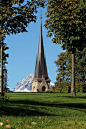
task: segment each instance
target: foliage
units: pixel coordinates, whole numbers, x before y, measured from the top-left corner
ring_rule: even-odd
[[[83,93],[85,88],[83,86],[84,83],[80,83],[76,82],[75,86],[76,88],[76,92],[80,92]]]
[[[70,84],[68,90],[66,87],[68,82],[70,83],[71,81],[71,53],[66,51],[67,52],[62,52],[59,56],[58,54],[58,58],[55,62],[56,65],[58,69],[57,70],[57,75],[56,80],[57,80],[56,84],[55,91],[62,92],[69,92],[70,86]],[[76,84],[75,82],[76,92],[85,92],[86,90],[85,91],[86,87],[86,82],[85,80],[86,76],[85,72],[86,74],[86,64],[85,66],[86,62],[86,49],[85,47],[83,51],[76,51],[75,56],[75,78]]]
[[[3,0],[3,3],[0,3],[1,4],[0,7],[1,5],[0,10],[0,22],[2,25],[2,27],[0,29],[0,37],[2,37],[6,34],[14,33],[14,34],[22,32],[26,32],[27,31],[26,28],[30,22],[36,22],[37,17],[36,17],[35,13],[36,15],[38,6],[44,7],[44,0],[27,0],[26,4],[25,5],[24,0],[9,0],[5,1]]]
[[[12,129],[18,129],[16,128],[23,129],[30,129],[28,128],[37,129],[60,129],[64,127],[64,129],[74,128],[75,129],[85,129],[86,125],[86,121],[85,123],[86,117],[86,93],[82,94],[77,94],[77,97],[72,98],[70,95],[71,94],[63,93],[6,93],[6,96],[9,97],[8,101],[3,100],[5,101],[0,102],[0,129],[6,129],[6,127],[10,127],[11,126]],[[11,125],[10,126],[6,126],[9,125]]]
[[[58,58],[55,62],[56,65],[58,69],[57,70],[57,75],[56,80],[62,82],[60,81],[65,81],[70,82],[71,80],[71,62],[72,64],[71,59],[71,53],[66,51],[67,52],[62,52],[59,56],[58,54]],[[76,51],[75,56],[75,78],[76,82],[80,83],[84,82],[85,84],[85,80],[86,74],[85,75],[86,72],[86,64],[85,66],[86,62],[86,49],[85,47],[83,51]]]
[[[70,93],[71,91],[71,83],[66,81],[61,81],[63,82],[56,82],[55,85],[54,90],[52,92],[65,93]],[[80,83],[76,82],[75,86],[76,90],[76,93],[79,92],[81,93],[86,92],[86,87],[85,83]]]
[[[46,15],[48,18],[45,23],[45,26],[48,30],[48,34],[47,36],[51,37],[51,36],[53,37],[52,42],[54,43],[58,43],[58,44],[62,43],[62,48],[72,52],[71,57],[72,55],[72,71],[71,75],[72,79],[71,84],[71,96],[75,96],[76,95],[75,88],[75,71],[74,67],[75,63],[74,61],[75,55],[74,55],[77,49],[79,50],[83,50],[84,47],[86,47],[86,0],[54,0],[49,0],[48,3],[48,5]]]
[[[0,96],[0,102],[3,102],[8,101],[9,98],[5,95],[6,96]]]
[[[53,92],[64,93],[70,93],[70,82],[64,81],[60,82],[57,82],[55,83],[55,87],[53,91]]]
[[[83,83],[84,82],[85,84],[86,80],[86,48],[84,48],[83,51],[77,51],[77,54],[75,55],[76,61],[75,71],[76,81],[80,83],[80,82]]]
[[[57,72],[57,75],[56,80],[59,81],[66,81],[70,82],[71,78],[71,53],[70,53],[66,51],[66,52],[59,53],[61,54],[59,56],[58,54],[58,58],[55,62],[55,63],[57,67],[58,68],[56,72]]]
[[[5,36],[8,35],[13,34],[14,32],[14,34],[22,32],[27,32],[26,28],[30,22],[36,22],[37,16],[36,18],[37,9],[39,6],[44,7],[44,2],[45,4],[44,0],[27,0],[26,4],[24,0],[1,0],[0,3],[0,46],[4,47],[3,48],[2,53],[3,57],[3,61],[2,61],[4,65],[8,62],[6,62],[6,57],[9,55],[4,52],[6,48],[4,42],[3,44]],[[2,79],[4,80],[3,77]],[[1,88],[3,85],[2,83],[2,85]],[[3,68],[2,69],[3,71]]]
[[[46,15],[48,19],[45,22],[45,26],[48,30],[48,35],[46,35],[50,37],[53,36],[52,42],[55,43],[61,43],[62,40],[62,48],[71,51],[73,48],[74,52],[76,49],[80,50],[84,48],[86,45],[86,1],[84,0],[54,0],[49,0],[47,10]]]

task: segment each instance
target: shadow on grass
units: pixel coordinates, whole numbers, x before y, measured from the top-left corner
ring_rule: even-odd
[[[70,92],[66,97],[64,94],[66,93],[63,93],[62,92],[63,95],[58,95],[61,94],[61,93],[55,93],[52,94],[57,94],[57,96],[53,97],[56,98],[60,97],[59,98],[61,97],[62,99],[62,97],[67,98],[76,99],[77,98],[82,99],[86,99],[86,95],[82,96],[77,96],[77,95],[74,97],[70,95]],[[52,96],[51,97],[52,99]]]
[[[55,116],[55,114],[50,114],[46,112],[46,108],[43,106],[46,106],[42,103],[36,102],[34,101],[24,100],[22,101],[11,101],[3,102],[5,101],[1,102],[0,103],[0,116],[5,116],[3,115],[8,116],[22,116],[20,117],[27,116]],[[45,110],[43,112],[41,109],[41,108]]]
[[[86,107],[86,103],[58,103],[54,102],[56,103],[50,102],[41,102],[26,100],[22,101],[11,101],[11,103],[17,104],[21,105],[19,104],[23,104],[24,106],[27,105],[25,106],[29,105],[27,106],[31,105],[29,106],[37,108],[34,106],[38,106],[41,107],[41,105],[43,110],[43,107],[63,107],[61,108],[65,107],[72,108],[76,108],[80,109],[78,108],[82,109],[80,108],[85,109]]]
[[[51,106],[53,111],[53,107],[60,108],[67,108],[79,110],[85,112],[85,111],[81,109],[86,109],[86,104],[84,103],[85,104],[80,103],[74,104],[76,103],[59,103],[43,102],[33,101],[27,100],[23,100],[19,101],[21,100],[18,100],[14,101],[10,101],[4,102],[0,102],[0,116],[5,116],[3,115],[8,116],[22,116],[20,117],[27,116],[56,116],[55,112],[53,115],[51,110],[51,113],[47,113],[49,109],[49,106],[51,109]],[[57,110],[58,112],[58,109]]]

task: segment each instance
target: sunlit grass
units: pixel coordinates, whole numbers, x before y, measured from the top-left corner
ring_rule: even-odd
[[[0,101],[0,122],[4,123],[2,124],[4,125],[0,125],[0,129],[5,129],[7,128],[6,125],[10,125],[10,128],[15,129],[26,129],[30,128],[35,129],[73,129],[86,129],[86,94],[80,94],[78,93],[76,97],[70,97],[70,94],[68,94],[62,93],[64,94],[56,93],[6,93],[7,99],[1,100]]]

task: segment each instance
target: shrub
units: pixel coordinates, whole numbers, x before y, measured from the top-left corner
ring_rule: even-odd
[[[71,91],[71,83],[66,81],[61,81],[63,82],[56,82],[55,85],[54,90],[53,88],[52,92],[67,93],[70,93]],[[75,86],[76,90],[76,92],[82,92],[80,93],[85,92],[86,92],[86,84],[84,83],[82,83],[76,82]]]

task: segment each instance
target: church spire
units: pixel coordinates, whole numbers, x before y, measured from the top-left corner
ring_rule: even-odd
[[[42,29],[42,21],[41,19],[40,30],[40,35],[39,42],[38,51],[38,55],[36,60],[35,73],[35,75],[34,73],[35,78],[39,78],[37,79],[42,78],[43,74],[45,77],[45,79],[48,79],[48,75],[47,70],[46,62],[44,54],[44,49],[43,42]]]

